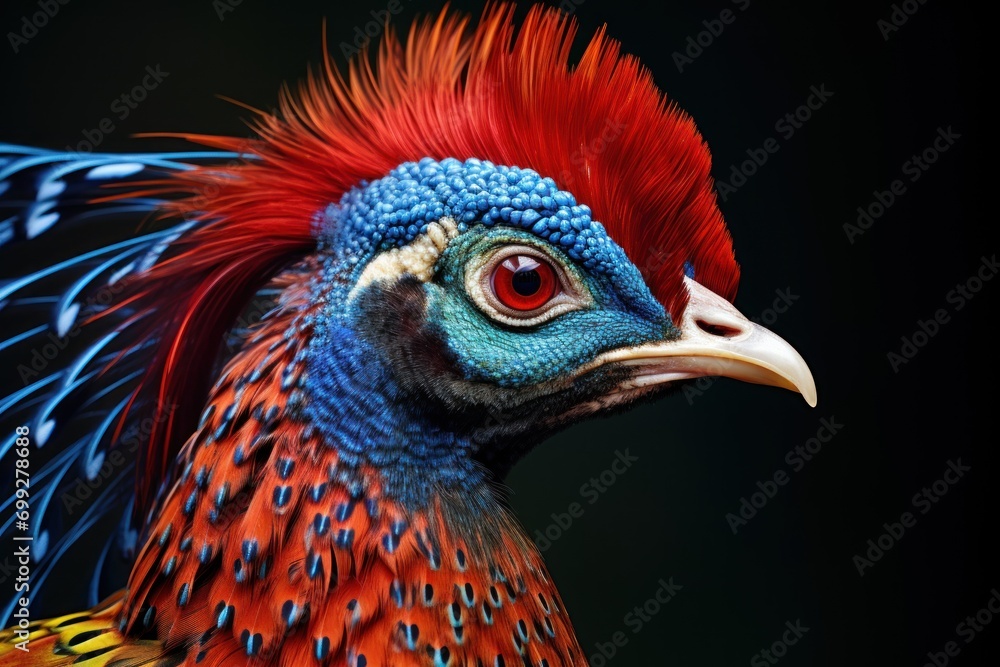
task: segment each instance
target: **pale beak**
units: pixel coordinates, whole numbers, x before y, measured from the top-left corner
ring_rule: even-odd
[[[692,279],[686,278],[685,283],[691,297],[679,326],[681,337],[675,340],[650,343],[635,347],[618,349],[599,356],[590,367],[612,363],[637,367],[638,373],[623,385],[622,389],[637,389],[705,376],[722,376],[759,384],[781,387],[800,393],[810,406],[815,407],[818,398],[815,383],[807,364],[795,349],[781,338],[767,329],[750,321],[727,301]]]

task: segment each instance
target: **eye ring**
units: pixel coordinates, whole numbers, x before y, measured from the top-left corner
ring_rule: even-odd
[[[490,274],[490,287],[494,296],[507,308],[520,312],[534,311],[546,304],[559,293],[560,287],[555,270],[549,262],[531,255],[523,254],[512,254],[496,264]]]
[[[590,302],[584,297],[586,290],[563,266],[562,262],[536,247],[520,244],[500,246],[468,269],[465,288],[473,301],[488,317],[507,325],[523,327],[541,324],[561,314],[582,308]],[[518,285],[514,281],[506,282],[526,270],[533,273]]]

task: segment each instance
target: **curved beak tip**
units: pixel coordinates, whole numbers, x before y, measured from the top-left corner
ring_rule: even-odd
[[[646,386],[706,376],[728,377],[752,383],[781,387],[800,393],[810,407],[816,407],[818,399],[814,378],[804,359],[790,344],[769,330],[749,320],[726,300],[690,278],[685,278],[690,298],[679,324],[681,335],[677,340],[655,342],[631,348],[616,350],[601,360],[621,362],[641,367],[639,383]]]
[[[811,408],[815,408],[818,403],[818,397],[816,388],[814,382],[810,382],[808,385],[797,389],[807,403]],[[812,380],[811,375],[809,380]]]
[[[766,328],[749,320],[729,302],[689,277],[685,282],[690,298],[681,323],[682,336],[681,343],[701,348],[701,353],[716,360],[728,362],[728,376],[752,382],[780,386],[800,393],[810,407],[817,406],[818,397],[814,378],[805,360],[789,343]]]

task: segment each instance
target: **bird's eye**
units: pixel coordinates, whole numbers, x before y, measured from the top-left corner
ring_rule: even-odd
[[[585,287],[553,257],[537,248],[525,245],[501,246],[470,263],[466,285],[468,293],[481,310],[494,319],[512,326],[528,326],[542,323],[560,314],[587,306],[591,301]]]
[[[542,306],[554,296],[559,285],[554,270],[550,264],[544,260],[528,255],[517,254],[508,256],[493,269],[491,280],[491,287],[494,295],[504,306],[519,311],[532,311]]]

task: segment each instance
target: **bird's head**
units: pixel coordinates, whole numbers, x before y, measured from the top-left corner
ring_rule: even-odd
[[[799,391],[811,405],[817,400],[813,379],[803,359],[778,336],[751,322],[732,305],[740,274],[710,178],[710,154],[694,123],[658,90],[648,72],[599,32],[574,66],[568,62],[576,24],[558,11],[535,7],[517,30],[510,5],[494,5],[474,29],[449,12],[415,25],[404,47],[389,29],[373,62],[366,52],[353,62],[346,80],[329,61],[295,93],[285,92],[276,113],[262,113],[255,122],[259,140],[195,137],[208,145],[253,153],[255,159],[227,170],[198,169],[188,176],[200,193],[185,205],[210,221],[191,235],[191,253],[214,247],[215,290],[235,273],[242,282],[254,267],[276,267],[296,256],[313,256],[312,300],[305,386],[313,419],[336,436],[352,418],[365,423],[351,431],[355,443],[377,432],[404,442],[391,456],[421,460],[406,445],[442,433],[429,447],[464,446],[475,459],[501,471],[543,436],[577,418],[620,408],[700,376],[725,376]],[[377,416],[350,416],[343,406],[354,397]],[[221,321],[208,298],[193,305]],[[192,301],[206,294],[187,287]]]
[[[731,252],[705,256],[688,248],[650,248],[653,264],[637,264],[595,216],[591,208],[553,180],[530,169],[482,161],[426,158],[403,164],[378,180],[353,189],[319,216],[319,231],[325,259],[316,294],[328,304],[319,318],[311,351],[312,389],[338,398],[345,353],[368,361],[354,366],[374,392],[389,386],[399,401],[414,408],[426,425],[472,439],[476,458],[502,471],[523,451],[558,427],[579,418],[611,410],[663,393],[680,381],[712,374],[799,390],[812,405],[816,392],[807,366],[791,346],[765,328],[751,322],[714,290],[731,287],[719,279],[737,272]],[[675,279],[648,285],[646,276],[667,272]],[[713,283],[699,282],[699,268]],[[715,230],[727,244],[724,227]]]

